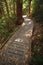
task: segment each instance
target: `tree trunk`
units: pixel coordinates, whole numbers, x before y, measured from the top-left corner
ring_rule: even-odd
[[[30,12],[31,0],[28,0],[29,6],[28,11],[28,15],[30,15]]]
[[[15,2],[16,1],[12,0],[13,8],[14,14],[15,16]]]
[[[0,7],[0,19],[2,15],[2,11]]]
[[[9,16],[9,12],[7,0],[5,0],[5,4],[7,12],[8,18]]]
[[[17,24],[21,24],[23,22],[22,13],[22,2],[19,1],[21,0],[17,0]]]

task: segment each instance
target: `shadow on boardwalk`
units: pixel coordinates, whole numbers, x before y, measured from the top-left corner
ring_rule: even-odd
[[[33,27],[33,23],[31,19],[29,19],[26,17],[24,17],[24,21],[22,25],[21,25],[19,30],[15,33],[7,43],[1,51],[0,49],[0,65],[28,65],[27,61],[29,60],[30,62],[31,52],[31,39]]]

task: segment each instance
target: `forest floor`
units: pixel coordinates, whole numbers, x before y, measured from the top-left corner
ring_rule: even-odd
[[[33,28],[33,21],[27,17],[25,16],[26,17],[22,16],[24,17],[24,22],[23,23],[18,30],[9,40],[5,45],[0,51],[0,65],[28,65],[28,61],[30,61],[31,53],[31,41],[32,43],[31,39]]]

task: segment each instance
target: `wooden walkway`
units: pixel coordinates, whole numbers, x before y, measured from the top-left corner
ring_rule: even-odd
[[[31,39],[33,27],[33,23],[31,19],[29,19],[26,17],[24,17],[24,21],[22,25],[21,25],[19,30],[15,33],[7,43],[1,51],[0,49],[0,65],[28,65],[29,60],[30,62],[31,52]]]

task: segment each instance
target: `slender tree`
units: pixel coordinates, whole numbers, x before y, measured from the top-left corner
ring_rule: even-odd
[[[30,11],[31,1],[33,0],[28,0],[29,7],[28,8],[28,13],[30,16]]]
[[[12,1],[13,6],[14,16],[15,14],[15,6],[16,2],[13,0]]]
[[[3,0],[5,1],[5,4],[7,12],[8,18],[9,16],[9,10],[7,0]]]

